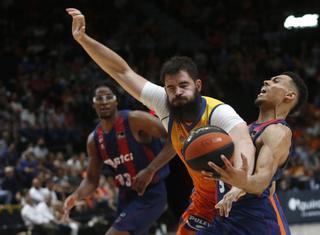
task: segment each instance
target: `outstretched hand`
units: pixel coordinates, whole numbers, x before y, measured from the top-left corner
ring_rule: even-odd
[[[146,168],[142,170],[134,177],[133,178],[133,183],[132,188],[137,191],[138,195],[141,196],[144,194],[145,190],[152,180],[154,175],[154,172],[153,172],[147,168]]]
[[[218,202],[215,207],[215,208],[219,210],[220,217],[221,216],[223,216],[228,217],[231,209],[232,207],[232,203],[237,201],[238,199],[244,195],[245,195],[245,192],[243,190],[233,187],[232,187],[230,191],[224,195],[223,199]]]
[[[246,185],[247,184],[249,167],[247,157],[243,154],[241,154],[242,161],[242,165],[241,168],[235,168],[229,160],[223,155],[221,155],[221,159],[222,159],[225,165],[223,169],[212,162],[208,162],[208,165],[220,176],[218,177],[215,176],[216,174],[210,172],[204,171],[202,173],[206,179],[211,179],[220,180],[233,186],[243,189]]]
[[[79,41],[84,37],[85,33],[85,18],[83,14],[77,9],[73,8],[67,8],[66,10],[69,15],[72,16],[73,21],[72,22],[72,34],[75,40],[78,41]]]
[[[63,214],[62,221],[66,223],[69,221],[69,215],[70,211],[75,205],[75,204],[78,200],[77,196],[75,194],[71,194],[65,201],[63,207]]]

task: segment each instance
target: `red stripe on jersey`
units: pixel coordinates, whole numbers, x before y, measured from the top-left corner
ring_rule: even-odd
[[[108,158],[109,160],[109,156],[106,149],[103,133],[102,127],[100,126],[97,130],[98,138],[99,150],[101,158],[102,156],[103,161],[107,160]]]
[[[152,150],[149,146],[144,145],[144,147],[143,145],[144,151],[150,163],[154,158],[155,156]]]
[[[130,151],[127,139],[125,135],[125,129],[124,122],[124,118],[119,115],[117,120],[116,123],[115,128],[118,145],[118,150],[120,155],[123,155],[130,154]],[[129,162],[124,162],[125,166],[127,169],[131,177],[135,176],[136,174],[136,170],[133,161],[127,161]]]

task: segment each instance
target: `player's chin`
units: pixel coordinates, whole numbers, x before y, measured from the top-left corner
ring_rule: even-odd
[[[100,119],[109,119],[111,116],[111,114],[109,113],[100,113],[99,115]]]
[[[261,97],[257,97],[254,102],[256,105],[261,105],[263,102],[263,98]]]

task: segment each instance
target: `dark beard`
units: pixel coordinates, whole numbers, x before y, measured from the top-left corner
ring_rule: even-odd
[[[199,112],[201,108],[201,96],[200,94],[196,89],[194,98],[187,103],[178,106],[174,106],[170,103],[168,99],[167,98],[167,103],[170,113],[174,120],[178,122],[191,121],[195,121],[199,114]]]

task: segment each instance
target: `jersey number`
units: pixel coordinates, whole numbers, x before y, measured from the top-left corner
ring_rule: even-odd
[[[218,183],[219,181],[219,191],[220,193],[224,193],[225,191],[225,186],[224,182],[223,182],[219,180]]]
[[[123,186],[130,187],[132,186],[132,182],[131,177],[129,173],[125,173],[123,174],[119,174],[115,176],[116,181],[119,182],[120,185]]]

